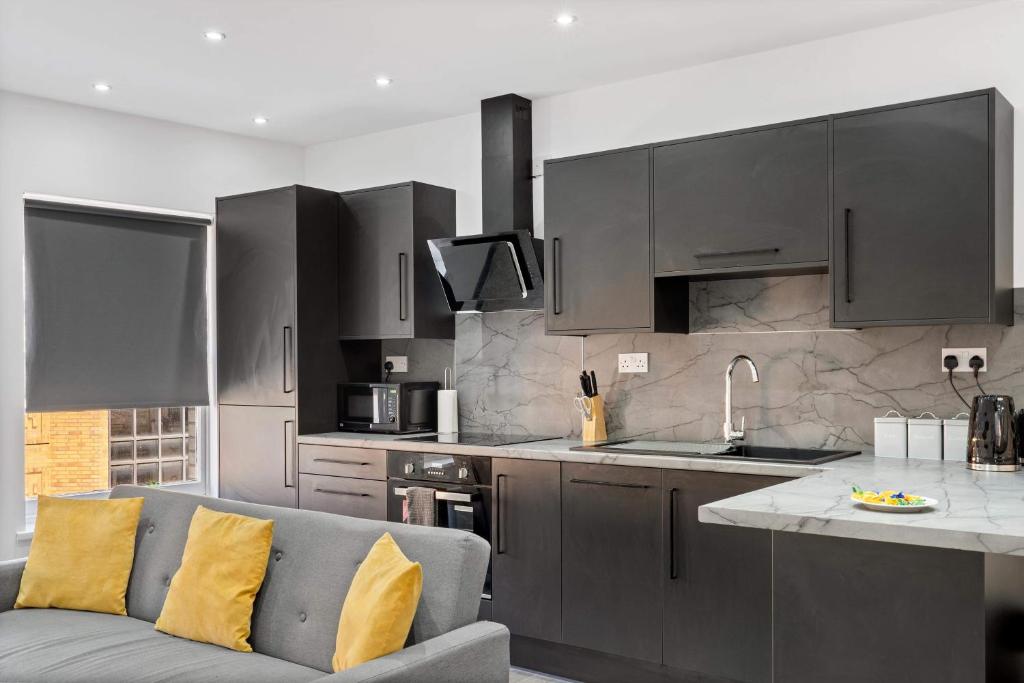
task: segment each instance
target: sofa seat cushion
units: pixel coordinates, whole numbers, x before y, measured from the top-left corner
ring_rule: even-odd
[[[109,683],[119,681],[131,681],[139,683],[208,681],[245,683],[311,681],[325,676],[320,671],[255,653],[242,653],[220,647],[177,638],[154,630],[152,623],[125,616],[55,609],[24,609],[0,613],[0,681],[38,682],[73,681]]]

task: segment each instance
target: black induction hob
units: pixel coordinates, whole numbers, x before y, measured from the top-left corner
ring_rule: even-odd
[[[559,437],[518,434],[497,434],[462,432],[451,434],[439,434],[407,438],[403,438],[402,441],[483,446],[503,446],[554,439]]]

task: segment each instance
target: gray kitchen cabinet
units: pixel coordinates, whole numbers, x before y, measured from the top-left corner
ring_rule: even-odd
[[[555,642],[561,641],[561,517],[560,464],[556,462],[495,458],[492,462],[492,582],[491,619],[507,626],[513,634]]]
[[[716,134],[653,146],[653,233],[655,274],[660,275],[684,275],[696,278],[729,274],[765,274],[775,272],[825,272],[828,266],[829,214],[829,132],[826,118]]]
[[[219,409],[220,453],[219,494],[221,498],[292,508],[297,506],[297,481],[298,473],[296,451],[296,411],[293,407],[238,406],[222,404]]]
[[[838,115],[834,119],[834,174],[832,287],[834,327],[858,327],[881,325],[975,323],[1012,323],[1012,108],[995,89]]]
[[[345,339],[433,338],[454,339],[454,317],[449,308],[428,249],[427,239],[455,236],[455,191],[417,182],[345,192],[340,194],[339,300],[338,317],[340,338]]]
[[[545,323],[548,334],[589,334],[597,332],[644,331],[686,331],[688,324],[688,292],[684,282],[665,280],[655,283],[651,271],[650,147],[642,147],[546,161],[544,169],[545,243]]]
[[[751,475],[678,470],[664,470],[665,539],[666,557],[663,645],[665,665],[678,669],[745,683],[766,683],[772,680],[772,540],[770,531],[699,523],[697,516],[698,506],[785,482],[785,478]]]
[[[300,473],[298,499],[300,508],[366,519],[379,520],[383,521],[387,519],[387,482],[383,480],[373,480]]]
[[[217,199],[217,334],[218,403],[234,405],[298,407],[296,418],[301,433],[327,431],[336,428],[336,385],[340,375],[337,335],[337,193],[302,186],[292,186]]]
[[[315,444],[299,444],[299,473],[366,479],[386,480],[386,450],[368,449]]]
[[[562,639],[565,644],[609,654],[657,663],[662,661],[663,577],[664,558],[662,551],[662,471],[655,469],[574,463],[563,463],[561,469],[562,501]]]

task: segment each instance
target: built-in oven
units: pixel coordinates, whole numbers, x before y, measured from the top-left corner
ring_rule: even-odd
[[[464,530],[475,534],[490,542],[492,511],[491,478],[491,459],[487,457],[413,452],[389,451],[387,455],[388,488],[387,511],[388,521],[407,523],[409,515],[406,495],[409,487],[424,487],[435,490],[433,516],[434,526]],[[491,595],[491,569],[488,565],[482,599],[487,602],[481,606],[482,611],[487,612]]]

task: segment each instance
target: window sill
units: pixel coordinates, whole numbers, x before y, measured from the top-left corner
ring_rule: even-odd
[[[30,528],[26,528],[25,530],[19,531],[15,534],[16,538],[16,542],[21,543],[30,543],[34,535],[34,529]]]

